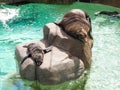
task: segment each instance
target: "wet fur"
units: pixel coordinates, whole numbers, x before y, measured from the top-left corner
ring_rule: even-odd
[[[39,45],[34,43],[30,43],[30,44],[26,46],[22,46],[28,49],[27,50],[28,56],[24,57],[24,58],[21,63],[22,64],[26,59],[30,57],[31,58],[35,61],[36,65],[39,66],[43,63],[44,54],[50,51],[51,51],[51,49],[53,48],[49,47],[48,48],[43,50]]]
[[[61,27],[62,27],[62,28],[66,33],[74,38],[79,40],[83,42],[87,41],[88,38],[93,39],[92,34],[91,36],[92,29],[91,24],[91,20],[88,14],[83,11],[79,9],[76,9],[72,10],[65,14],[63,18],[60,23],[57,24]]]

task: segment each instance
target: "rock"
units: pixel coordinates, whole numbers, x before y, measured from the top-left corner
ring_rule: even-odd
[[[87,48],[86,48],[84,52],[84,48],[88,46],[89,44],[84,45],[77,40],[74,39],[66,34],[63,30],[53,23],[48,23],[50,24],[46,24],[44,28],[44,39],[39,41],[30,41],[32,42],[17,45],[15,55],[16,53],[16,59],[18,63],[19,69],[20,74],[22,78],[32,81],[36,80],[37,79],[41,84],[50,85],[56,84],[75,79],[81,76],[84,71],[85,67],[84,68],[84,63],[86,59],[90,58],[91,61],[91,57],[88,51],[88,54],[86,50]],[[21,65],[21,62],[26,55],[27,57],[27,49],[22,46],[27,45],[30,43],[36,43],[38,44],[44,49],[50,46],[53,46],[51,51],[45,54],[44,57],[42,65],[41,65],[38,67],[36,66],[34,61],[30,58],[27,58]],[[91,63],[92,62],[88,60],[88,62],[89,62]],[[85,60],[82,60],[83,59]]]

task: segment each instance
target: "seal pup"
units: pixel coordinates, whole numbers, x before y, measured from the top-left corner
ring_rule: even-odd
[[[77,39],[82,42],[87,42],[88,40],[88,38],[93,39],[92,35],[91,34],[92,29],[91,24],[91,20],[88,14],[82,10],[78,9],[74,9],[70,11],[65,14],[62,19],[59,23],[55,23],[58,25],[69,35],[76,39]]]
[[[22,64],[26,59],[30,57],[31,58],[35,61],[36,65],[39,66],[43,63],[44,54],[52,50],[52,46],[49,47],[45,49],[42,49],[38,44],[34,43],[30,43],[30,44],[26,46],[22,46],[28,49],[27,50],[28,55],[25,57],[23,59],[21,63]]]

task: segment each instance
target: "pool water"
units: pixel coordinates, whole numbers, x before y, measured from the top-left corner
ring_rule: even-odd
[[[98,5],[93,4],[81,3],[74,3],[70,5],[58,5],[38,4],[34,4],[30,3],[32,4],[27,4],[19,6],[9,6],[11,5],[0,4],[0,90],[34,90],[28,85],[24,85],[24,82],[20,79],[15,79],[20,77],[19,76],[15,74],[18,70],[14,56],[15,48],[17,44],[28,42],[34,40],[39,40],[43,38],[43,26],[47,23],[57,21],[61,19],[64,14],[65,13],[70,10],[75,8],[79,8],[85,10],[90,16],[92,20],[92,32],[94,39],[94,46],[92,51],[93,53],[93,60],[92,65],[88,79],[85,86],[85,90],[120,90],[120,53],[120,44],[119,46],[120,38],[120,18],[115,18],[103,15],[98,16],[94,16],[94,13],[101,10],[116,11],[120,12],[119,8],[112,7],[98,4]],[[65,83],[60,85],[51,87],[49,87],[40,86],[45,88],[42,89],[38,88],[40,89],[38,90],[84,90],[79,88],[81,88],[81,86],[80,79],[74,81]],[[14,76],[14,78],[9,78],[10,76]]]

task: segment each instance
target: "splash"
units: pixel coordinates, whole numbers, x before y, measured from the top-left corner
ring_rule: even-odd
[[[3,26],[3,27],[8,28],[10,27],[7,25],[7,23],[8,21],[14,19],[15,17],[19,17],[19,9],[15,8],[14,9],[10,8],[12,9],[8,8],[7,8],[3,6],[2,7],[1,5],[2,9],[0,9],[0,21],[2,22]]]

